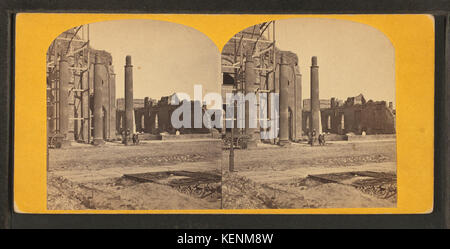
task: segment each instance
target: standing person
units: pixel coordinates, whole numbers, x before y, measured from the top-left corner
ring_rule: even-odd
[[[308,138],[308,144],[312,144],[312,136],[310,135],[312,135],[309,129],[308,129],[306,133]]]
[[[311,146],[313,146],[315,144],[316,140],[316,131],[314,128],[311,135]]]
[[[325,133],[324,135],[323,133],[319,135],[319,145],[324,146],[325,144]]]
[[[130,134],[130,130],[128,129],[127,129],[123,131],[123,144],[128,145],[128,138]]]
[[[122,130],[121,135],[122,133],[122,144],[126,144],[126,130]]]
[[[133,144],[135,145],[139,144],[139,138],[137,133],[132,135]]]

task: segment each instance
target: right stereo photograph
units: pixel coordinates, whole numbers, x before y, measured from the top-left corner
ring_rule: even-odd
[[[392,208],[397,206],[397,173],[395,83],[395,53],[393,44],[382,32],[368,25],[346,20],[311,18],[293,18],[262,23],[247,28],[234,35],[222,49],[221,62],[223,81],[221,88],[224,114],[222,133],[223,142],[222,157],[222,209],[292,209],[315,208]]]

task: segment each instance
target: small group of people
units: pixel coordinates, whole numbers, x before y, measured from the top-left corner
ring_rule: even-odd
[[[323,133],[319,134],[318,139],[319,145],[324,146],[325,144],[325,135],[326,134]]]
[[[316,139],[316,131],[314,128],[313,131],[308,133],[309,141],[309,143],[312,147],[318,140],[319,145],[324,146],[325,144],[325,135],[324,133],[320,133]]]
[[[129,129],[122,131],[122,143],[126,145],[128,145],[128,142],[130,134],[131,133]],[[133,134],[132,134],[131,138],[133,142],[133,145],[135,145],[139,144],[139,137],[137,133]]]

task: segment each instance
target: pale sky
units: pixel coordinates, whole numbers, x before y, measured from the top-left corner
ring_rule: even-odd
[[[131,55],[133,68],[133,86],[134,98],[150,97],[158,100],[163,96],[167,96],[175,92],[182,92],[187,93],[193,98],[193,86],[200,83],[203,87],[203,92],[220,92],[220,54],[214,43],[204,34],[192,28],[183,25],[167,22],[152,20],[121,20],[117,21],[109,21],[90,24],[90,40],[93,48],[107,51],[112,54],[114,70],[116,74],[116,97],[121,99],[124,95],[124,68],[126,55]]]
[[[125,55],[131,55],[134,73],[134,98],[150,97],[158,99],[162,96],[166,96],[175,92],[185,92],[193,96],[193,84],[203,84],[203,92],[220,92],[220,56],[218,48],[207,36],[192,28],[178,24],[153,20],[122,20],[102,22],[90,24],[90,37],[92,48],[106,50],[112,54],[114,68],[116,75],[116,92],[117,98],[123,97]],[[393,101],[395,106],[395,79],[394,48],[386,36],[376,29],[370,26],[350,21],[318,18],[295,18],[276,21],[276,40],[278,49],[292,51],[298,55],[300,70],[303,77],[303,98],[308,100],[310,93],[310,68],[312,56],[318,56],[320,99],[326,99],[333,97],[344,100],[349,97],[362,93],[367,99]]]
[[[362,93],[367,99],[391,101],[395,104],[395,59],[394,48],[387,37],[380,31],[370,26],[350,21],[333,19],[311,18],[296,18],[276,21],[276,40],[278,48],[296,53],[299,58],[299,65],[303,80],[302,87],[304,99],[310,99],[310,69],[312,56],[318,56],[320,99],[327,99],[334,97],[343,100]]]

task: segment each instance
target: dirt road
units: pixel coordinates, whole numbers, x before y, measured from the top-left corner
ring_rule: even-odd
[[[336,183],[325,183],[310,179],[309,175],[329,174],[331,175],[346,172],[360,172],[364,171],[377,172],[386,172],[396,176],[396,141],[372,141],[367,143],[355,142],[331,142],[326,146],[311,147],[305,144],[293,144],[285,149],[277,146],[264,144],[256,149],[247,151],[235,150],[235,173],[227,173],[229,151],[224,151],[222,158],[224,172],[222,186],[223,207],[231,209],[276,208],[334,208],[369,207],[396,207],[396,183],[383,183],[374,187],[356,188],[344,182]]]
[[[124,146],[118,143],[109,143],[100,147],[78,144],[68,148],[50,150],[48,172],[48,208],[55,210],[78,210],[82,209],[121,210],[211,209],[268,209],[291,208],[343,208],[366,207],[396,207],[396,141],[344,142],[331,142],[325,147],[311,147],[305,144],[293,144],[288,147],[281,148],[275,145],[263,144],[254,150],[235,150],[235,168],[237,172],[227,173],[229,151],[223,151],[221,141],[208,139],[199,140],[154,141],[135,146]],[[219,176],[217,182],[204,184],[190,185],[165,184],[172,178],[176,182],[186,182],[186,177],[176,173],[206,172]],[[168,177],[160,180],[139,182],[123,175],[141,175],[156,177],[163,175]],[[316,180],[323,175],[341,180],[333,182]],[[372,178],[370,174],[390,176],[385,179]],[[361,174],[369,171],[369,176]]]
[[[48,183],[48,208],[56,210],[91,209],[114,210],[153,210],[176,209],[220,209],[220,194],[216,194],[207,198],[197,198],[194,194],[184,193],[185,189],[176,189],[166,185],[149,182],[141,183],[124,178],[123,174],[130,174],[152,172],[167,172],[179,170],[216,172],[220,176],[221,142],[217,140],[199,140],[187,141],[171,141],[144,143],[138,146],[124,146],[118,143],[108,143],[104,146],[98,147],[77,144],[68,148],[49,150]],[[220,182],[216,183],[220,187]]]

